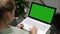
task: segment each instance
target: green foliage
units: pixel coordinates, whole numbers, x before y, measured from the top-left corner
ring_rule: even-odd
[[[25,13],[24,9],[25,7],[29,8],[28,3],[30,3],[24,0],[15,0],[16,7],[15,16],[16,17],[20,17],[18,16],[24,17]]]

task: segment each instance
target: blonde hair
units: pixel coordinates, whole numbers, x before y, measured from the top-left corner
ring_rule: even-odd
[[[0,21],[2,19],[5,13],[6,12],[10,12],[8,11],[12,12],[12,11],[15,7],[15,5],[14,0],[0,0]]]

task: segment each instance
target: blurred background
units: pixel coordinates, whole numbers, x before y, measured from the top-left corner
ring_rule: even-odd
[[[60,0],[15,0],[16,9],[15,12],[15,17],[13,18],[15,18],[10,25],[15,26],[17,26],[20,22],[21,24],[21,20],[22,21],[28,16],[30,8],[32,2],[37,2],[35,3],[43,4],[49,6],[51,6],[57,8],[54,18],[53,23],[51,27],[47,33],[48,34],[60,34]]]

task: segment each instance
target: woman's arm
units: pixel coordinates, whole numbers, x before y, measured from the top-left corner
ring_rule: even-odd
[[[33,26],[34,27],[30,28],[30,34],[37,34],[37,29],[38,31],[37,27]],[[25,26],[22,24],[18,24],[18,28],[23,29],[25,29],[23,27]]]

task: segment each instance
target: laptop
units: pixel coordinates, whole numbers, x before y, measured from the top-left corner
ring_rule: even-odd
[[[48,31],[52,24],[53,18],[55,14],[56,10],[56,8],[44,5],[32,2],[31,6],[28,17],[27,17],[21,22],[24,26],[24,29],[29,30],[27,31],[31,31],[28,29],[31,28],[34,26],[36,26],[38,29],[37,34],[46,34],[47,30]]]

